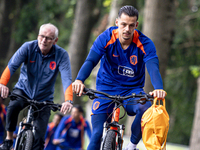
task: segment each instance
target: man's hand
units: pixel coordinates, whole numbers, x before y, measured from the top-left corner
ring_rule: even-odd
[[[81,96],[85,87],[85,86],[81,80],[75,80],[72,84],[73,94],[74,92],[77,96]]]
[[[62,103],[62,106],[60,111],[64,114],[67,114],[65,113],[70,112],[73,106],[70,102],[66,102]]]
[[[57,145],[65,141],[64,139],[53,139],[53,144],[56,145]]]
[[[158,98],[159,99],[164,99],[167,94],[164,90],[161,89],[157,89],[152,92],[149,92],[150,95],[154,95],[153,96]]]
[[[2,84],[0,84],[0,89],[1,97],[3,98],[7,98],[9,93],[9,88],[6,86]]]

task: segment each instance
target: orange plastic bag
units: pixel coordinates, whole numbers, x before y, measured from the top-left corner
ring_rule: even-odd
[[[169,128],[169,116],[166,110],[165,105],[165,99],[161,100],[163,101],[163,105],[160,104],[160,100],[158,100],[155,97],[153,105],[148,109],[147,109],[143,115],[141,120],[142,136],[143,142],[147,150],[164,150],[166,149],[166,145],[167,135]],[[159,102],[157,106],[157,101]]]

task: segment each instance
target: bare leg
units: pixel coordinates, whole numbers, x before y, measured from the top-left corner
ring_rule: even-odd
[[[13,140],[13,132],[11,132],[7,131],[7,134],[6,139],[11,140]]]

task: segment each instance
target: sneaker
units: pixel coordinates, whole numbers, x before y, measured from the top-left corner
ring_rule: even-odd
[[[5,140],[0,146],[0,150],[11,150],[12,149],[13,141],[11,140]]]
[[[126,150],[140,150],[135,147],[138,145],[136,145],[131,142],[129,142],[125,149]]]

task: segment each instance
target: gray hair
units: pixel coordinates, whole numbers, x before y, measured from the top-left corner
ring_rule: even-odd
[[[54,25],[50,23],[46,23],[46,24],[41,25],[39,31],[40,34],[41,29],[46,26],[50,26],[54,28],[55,32],[55,38],[54,36],[55,39],[58,38],[59,31],[57,27]]]

